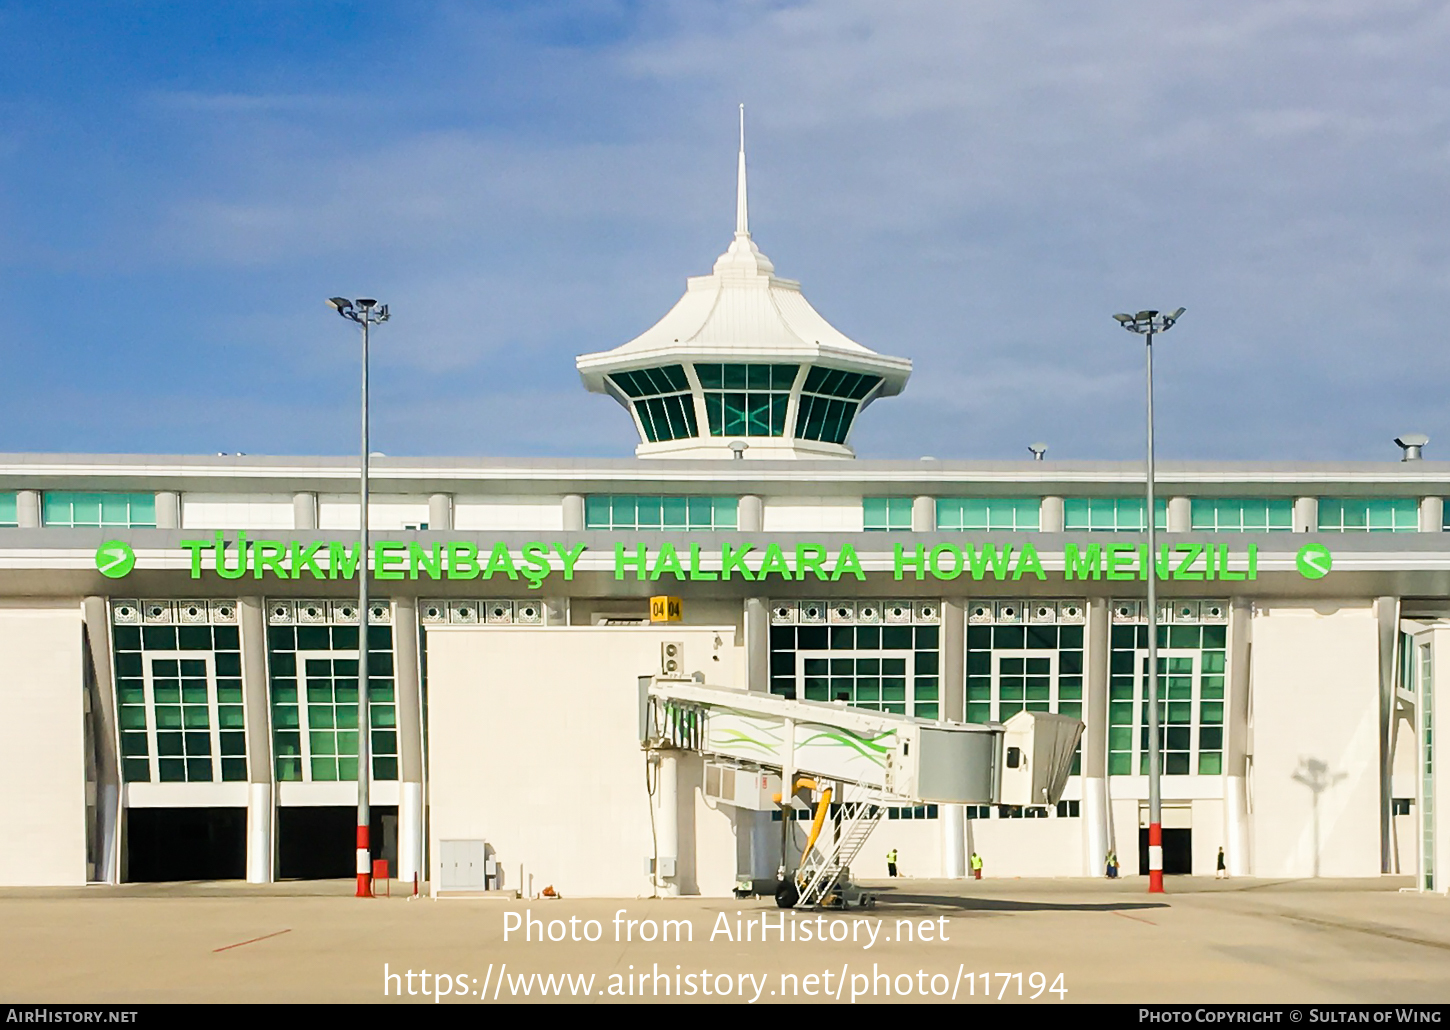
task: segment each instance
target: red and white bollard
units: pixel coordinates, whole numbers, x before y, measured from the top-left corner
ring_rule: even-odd
[[[356,864],[357,882],[356,897],[373,897],[371,878],[372,874],[369,841],[369,826],[360,824],[357,828],[357,841]]]
[[[1150,823],[1149,830],[1148,862],[1149,868],[1149,893],[1164,893],[1163,872],[1162,823]]]

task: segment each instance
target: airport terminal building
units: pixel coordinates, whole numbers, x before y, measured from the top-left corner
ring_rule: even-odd
[[[997,722],[1025,709],[1076,715],[1087,727],[1065,796],[1053,807],[894,805],[856,872],[883,876],[885,850],[896,848],[904,876],[962,876],[961,854],[980,853],[988,876],[1101,876],[1109,852],[1138,874],[1147,807],[1147,574],[1157,566],[1166,871],[1210,875],[1221,847],[1232,875],[1290,877],[1413,874],[1421,889],[1447,890],[1450,830],[1435,801],[1450,785],[1433,760],[1436,713],[1450,704],[1438,673],[1450,669],[1450,463],[1425,460],[1414,445],[1373,463],[1158,463],[1160,554],[1147,556],[1143,469],[1137,462],[857,461],[850,437],[871,404],[904,391],[912,365],[866,348],[833,328],[755,246],[745,213],[743,163],[736,231],[728,249],[658,323],[630,343],[577,359],[585,388],[614,397],[640,434],[636,458],[616,460],[375,459],[372,467],[371,554],[359,556],[356,459],[232,456],[0,455],[0,798],[7,827],[0,886],[243,877],[251,880],[352,875],[359,719],[357,575],[371,568],[369,713],[375,841],[399,878],[439,881],[448,841],[484,839],[506,886],[519,867],[573,895],[647,893],[648,805],[638,743],[600,728],[633,705],[638,676],[658,672],[660,640],[685,640],[686,671],[711,684],[956,722]],[[725,811],[706,783],[682,780],[680,890],[725,894],[736,877],[775,871],[771,813]],[[463,634],[489,656],[463,674],[436,649]],[[651,623],[651,597],[679,598],[678,622]]]

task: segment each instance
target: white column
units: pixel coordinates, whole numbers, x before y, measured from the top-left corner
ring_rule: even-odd
[[[404,597],[394,601],[394,657],[399,766],[398,857],[397,878],[410,884],[416,874],[421,881],[426,876],[423,849],[424,829],[423,788],[425,760],[422,734],[420,657],[418,651],[419,635],[416,598]]]
[[[427,878],[423,865],[423,794],[421,782],[400,782],[398,817],[398,878],[406,884],[411,884],[416,876],[420,883]]]
[[[36,490],[20,490],[17,494],[17,525],[21,528],[37,528],[42,525],[41,510],[41,492]]]
[[[1186,533],[1192,531],[1191,514],[1191,499],[1187,497],[1175,496],[1168,499],[1166,505],[1166,531],[1173,533]]]
[[[939,807],[941,826],[943,835],[942,848],[942,874],[945,878],[958,879],[966,878],[965,806],[957,804],[946,804]]]
[[[105,597],[93,596],[83,599],[83,612],[93,674],[91,687],[94,692],[90,707],[92,721],[97,794],[96,813],[96,859],[95,880],[107,883],[120,883],[121,857],[120,765],[117,749],[116,707],[108,605]]]
[[[1250,671],[1249,664],[1252,609],[1248,599],[1232,598],[1229,612],[1228,668],[1224,750],[1225,763],[1224,798],[1224,843],[1227,872],[1232,876],[1249,876],[1252,870],[1247,787],[1249,764],[1248,728]]]
[[[739,498],[738,505],[738,531],[743,532],[761,532],[763,528],[763,503],[762,498],[756,495],[744,495]]]
[[[262,597],[251,596],[238,598],[238,620],[241,640],[243,693],[249,773],[247,825],[247,881],[254,883],[269,883],[275,879],[276,827],[273,759],[266,658],[266,624]]]
[[[1084,823],[1085,871],[1090,877],[1105,874],[1107,854],[1114,849],[1109,828],[1109,806],[1106,775],[1107,751],[1109,641],[1110,633],[1108,602],[1103,598],[1091,598],[1088,603],[1086,615],[1086,702],[1084,712],[1085,734],[1082,746],[1082,796],[1081,813]],[[1132,847],[1136,853],[1136,837]]]
[[[448,531],[453,529],[453,495],[448,493],[436,493],[429,496],[429,529],[433,531]]]
[[[316,493],[303,491],[295,493],[293,498],[294,514],[294,529],[303,530],[313,530],[318,528],[318,499]]]
[[[155,494],[155,519],[157,528],[170,529],[180,528],[181,500],[179,493],[172,491],[160,491]]]
[[[1318,497],[1301,497],[1295,499],[1293,511],[1293,524],[1292,528],[1294,532],[1311,533],[1318,531]]]
[[[1443,515],[1444,503],[1442,497],[1436,496],[1422,498],[1419,505],[1419,532],[1443,532]]]
[[[936,498],[929,496],[919,496],[913,499],[912,518],[912,532],[935,532],[937,528],[936,515]]]
[[[585,529],[585,498],[578,494],[568,494],[562,498],[562,529],[567,532],[577,532]]]
[[[246,865],[247,882],[260,884],[272,882],[274,878],[273,861],[273,822],[274,818],[273,785],[269,782],[252,782],[248,786]]]
[[[673,749],[667,748],[658,752],[659,756],[658,808],[656,829],[657,849],[656,881],[663,896],[679,896],[678,843],[679,839],[678,812],[678,757]]]
[[[1059,533],[1064,531],[1065,521],[1064,499],[1059,496],[1045,496],[1040,500],[1039,517],[1039,531],[1046,533]]]

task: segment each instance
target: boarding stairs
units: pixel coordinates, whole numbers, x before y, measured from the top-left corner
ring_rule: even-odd
[[[795,872],[798,894],[795,908],[811,908],[830,903],[832,894],[839,885],[850,882],[850,866],[887,812],[885,796],[875,792],[866,792],[863,798],[841,802],[834,824],[833,840],[829,845],[813,847]]]

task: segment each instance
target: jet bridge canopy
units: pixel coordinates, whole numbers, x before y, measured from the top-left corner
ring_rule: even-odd
[[[645,746],[673,746],[730,761],[864,787],[910,801],[954,804],[1055,803],[1062,790],[1082,724],[1065,716],[1039,716],[1040,724],[1027,724],[1018,747],[1025,751],[1033,737],[1047,731],[1054,738],[1049,746],[1030,748],[1032,772],[1022,787],[1034,797],[1003,798],[1005,725],[945,723],[821,702],[794,700],[767,694],[712,687],[689,681],[647,677],[641,679],[640,732]]]

